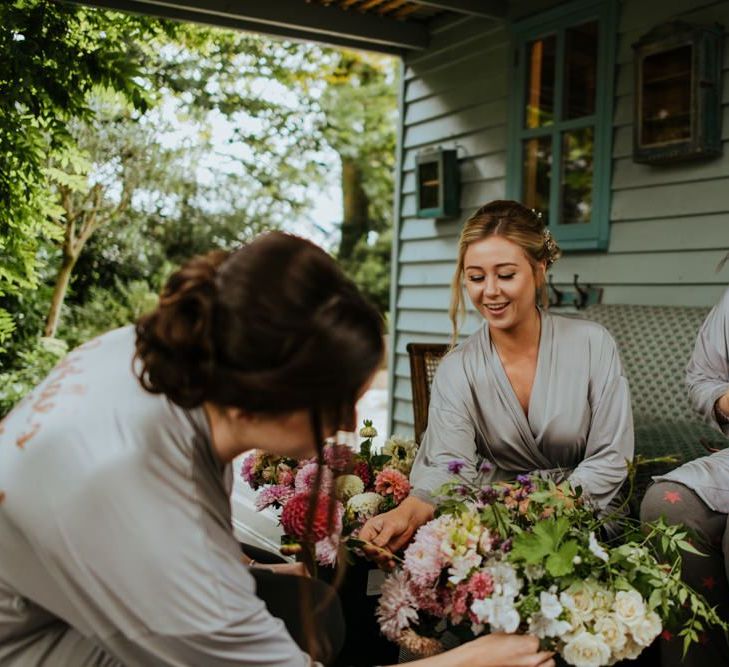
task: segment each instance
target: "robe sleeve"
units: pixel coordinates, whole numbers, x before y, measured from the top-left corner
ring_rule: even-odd
[[[719,424],[714,411],[715,402],[729,390],[729,363],[727,345],[727,335],[729,331],[729,290],[726,291],[720,303],[713,308],[700,328],[692,356],[686,370],[686,381],[692,407],[711,425],[729,436],[729,424]]]
[[[627,476],[628,466],[634,455],[634,437],[632,412],[628,384],[623,372],[616,343],[607,331],[601,328],[600,340],[595,341],[594,355],[591,352],[589,397],[591,416],[584,458],[568,478],[573,486],[579,486],[600,508],[605,508],[618,492]]]
[[[443,359],[439,365],[432,385],[428,416],[428,424],[410,474],[411,494],[428,502],[435,503],[434,492],[444,484],[454,480],[454,473],[449,468],[449,464],[457,462],[460,469],[459,475],[469,481],[475,482],[478,476],[479,458],[477,453],[475,424],[473,418],[469,415],[467,406],[470,396],[470,391],[458,349]]]

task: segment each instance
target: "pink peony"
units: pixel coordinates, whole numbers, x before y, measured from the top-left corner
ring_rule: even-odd
[[[302,466],[297,473],[295,480],[295,489],[297,493],[308,493],[312,491],[319,469],[319,464],[315,462],[309,462]],[[319,492],[326,495],[332,491],[333,477],[331,470],[323,466],[322,471]]]
[[[295,492],[290,486],[278,484],[266,487],[261,490],[255,500],[255,507],[259,512],[270,506],[279,507],[284,507],[287,502],[292,498]]]
[[[348,471],[352,464],[354,453],[349,446],[341,444],[329,444],[324,447],[323,456],[326,465],[334,471],[340,473]]]
[[[401,503],[408,495],[410,491],[410,484],[407,477],[399,471],[392,468],[385,468],[376,475],[374,487],[376,492],[384,496],[391,495],[393,496],[397,504]]]
[[[288,501],[283,509],[280,520],[284,530],[288,534],[299,540],[311,539],[314,543],[332,534],[341,533],[343,508],[339,502],[335,503],[333,517],[329,513],[330,500],[325,494],[319,494],[316,504],[311,529],[311,534],[307,533],[307,525],[309,517],[311,497],[310,493],[297,493]]]
[[[403,630],[409,627],[411,623],[416,622],[418,618],[418,613],[415,599],[410,590],[408,577],[406,571],[398,570],[387,578],[382,587],[382,591],[376,614],[382,633],[390,640],[397,641]]]

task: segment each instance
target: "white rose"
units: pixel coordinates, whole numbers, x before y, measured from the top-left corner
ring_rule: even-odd
[[[570,612],[573,622],[578,623],[588,623],[592,621],[595,607],[595,600],[594,598],[597,587],[588,580],[576,582],[569,586],[564,597],[560,596],[563,604]]]
[[[662,625],[660,617],[654,612],[649,612],[644,619],[631,628],[631,632],[634,639],[637,644],[644,647],[649,646],[662,630]]]
[[[629,591],[619,591],[616,595],[613,605],[613,609],[616,619],[626,625],[631,629],[645,619],[646,612],[644,601],[639,593],[634,590]]]
[[[584,631],[576,636],[566,644],[561,654],[568,663],[577,667],[600,667],[607,664],[610,660],[611,654],[611,650],[604,641],[601,635],[595,635],[589,632]]]
[[[597,619],[594,625],[594,632],[600,635],[613,652],[621,650],[625,645],[628,639],[626,635],[626,626],[616,620],[612,614],[606,614]]]
[[[615,653],[613,657],[616,661],[625,660],[634,660],[641,654],[644,649],[644,647],[636,643],[632,638],[628,638],[627,642],[623,648]]]

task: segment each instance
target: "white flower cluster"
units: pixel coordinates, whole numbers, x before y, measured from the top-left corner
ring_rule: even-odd
[[[614,593],[603,587],[592,578],[573,584],[559,596],[559,602],[568,615],[571,629],[544,636],[558,636],[564,641],[563,656],[568,663],[577,667],[599,667],[627,659],[635,659],[645,647],[649,646],[662,630],[661,620],[655,612],[648,609],[641,595],[635,590],[624,590]],[[554,613],[554,601],[550,598],[547,602],[549,612]],[[541,616],[548,616],[542,600]]]
[[[515,601],[521,590],[523,583],[513,566],[505,562],[494,561],[482,570],[489,574],[493,580],[494,589],[493,594],[490,598],[475,600],[471,605],[471,610],[481,624],[489,624],[492,632],[514,633],[518,628],[522,619],[515,607]],[[474,632],[480,629],[474,627]]]
[[[359,493],[351,497],[347,503],[346,508],[346,512],[356,515],[362,519],[368,519],[376,515],[379,511],[384,499],[380,494],[373,492],[367,492],[363,493]]]

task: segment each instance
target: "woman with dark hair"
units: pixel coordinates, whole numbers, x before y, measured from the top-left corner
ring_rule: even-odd
[[[0,425],[0,661],[1,665],[225,665],[294,667],[333,657],[341,631],[339,607],[320,582],[280,574],[282,584],[291,586],[288,628],[257,595],[257,581],[241,562],[240,548],[232,533],[229,500],[232,458],[255,446],[276,454],[307,457],[318,451],[326,435],[355,426],[355,403],[382,358],[382,320],[322,249],[294,236],[270,232],[231,254],[219,252],[191,260],[169,279],[156,309],[133,326],[110,332],[73,351]],[[534,639],[509,637],[461,648],[430,665],[538,664]],[[320,602],[330,600],[324,609],[302,607],[298,600]],[[494,664],[492,657],[507,649],[513,657]]]
[[[360,536],[394,552],[407,543],[418,527],[434,516],[434,492],[453,477],[455,467],[466,479],[484,484],[532,473],[559,481],[568,480],[603,510],[612,502],[625,479],[634,448],[632,414],[628,388],[614,339],[602,326],[591,321],[551,314],[545,307],[546,271],[561,254],[542,218],[518,202],[498,200],[481,207],[466,221],[459,240],[457,264],[453,279],[450,314],[453,327],[453,350],[441,361],[433,381],[427,427],[411,473],[412,493],[396,509],[369,520]],[[457,348],[459,325],[465,310],[464,291],[485,323]]]

